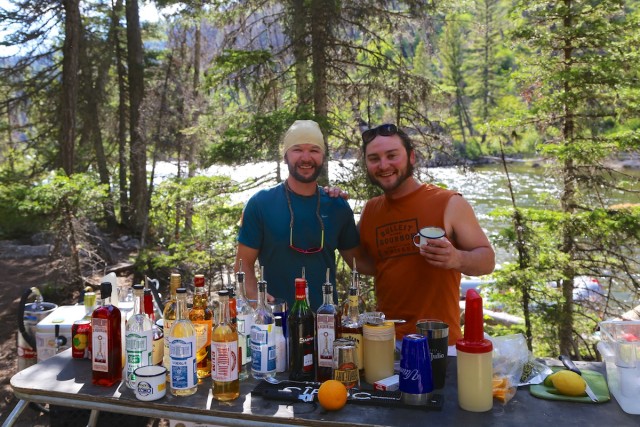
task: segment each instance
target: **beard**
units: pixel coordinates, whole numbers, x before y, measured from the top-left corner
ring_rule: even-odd
[[[414,169],[414,165],[411,163],[409,158],[407,158],[407,162],[404,170],[400,170],[394,182],[384,184],[373,175],[367,170],[367,175],[371,183],[381,188],[385,193],[392,192],[402,185],[407,179],[413,175]]]
[[[291,164],[286,156],[285,157],[286,161],[290,176],[291,176],[298,181],[304,183],[311,183],[316,182],[323,169],[324,165],[322,162],[320,165],[315,164],[315,162],[299,162],[295,164]],[[305,176],[300,174],[297,170],[298,167],[304,165],[309,165],[314,168],[314,172],[309,176]]]

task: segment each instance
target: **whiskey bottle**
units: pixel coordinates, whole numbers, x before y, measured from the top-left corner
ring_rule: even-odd
[[[223,290],[218,292],[220,307],[218,319],[212,333],[211,358],[212,372],[211,370],[212,381],[212,389],[213,397],[220,401],[227,401],[235,399],[239,396],[240,386],[238,372],[238,336],[234,326],[230,317],[229,308],[229,294],[228,290]]]
[[[327,268],[327,275],[325,284],[323,286],[323,304],[318,308],[316,317],[317,325],[317,331],[316,335],[317,345],[317,353],[316,357],[317,361],[317,367],[316,378],[318,382],[323,382],[332,378],[333,354],[333,343],[338,336],[338,332],[340,325],[340,316],[337,308],[333,301],[333,287],[329,279],[330,270]]]
[[[176,292],[177,299],[176,310],[176,319],[168,333],[170,361],[170,391],[175,396],[188,396],[196,393],[198,384],[197,375],[195,350],[196,344],[196,333],[192,323],[188,318],[187,313],[186,288],[179,288]]]
[[[110,282],[103,282],[101,285],[101,305],[94,310],[91,320],[92,326],[92,383],[101,386],[111,386],[121,381],[122,377],[122,349],[121,326],[121,314],[119,309],[110,303],[112,290],[112,286]]]
[[[353,287],[349,288],[348,306],[348,310],[345,317],[343,318],[340,330],[340,334],[342,338],[354,341],[356,348],[356,363],[360,372],[362,373],[364,368],[363,361],[363,327],[360,320],[359,301],[357,289]]]
[[[288,317],[288,328],[290,336],[289,363],[289,379],[295,381],[315,381],[315,315],[309,306],[307,299],[307,281],[303,278],[297,278],[295,281],[295,301]]]
[[[213,324],[213,313],[208,304],[208,295],[204,286],[205,282],[204,275],[195,275],[194,280],[195,292],[193,298],[193,304],[189,314],[189,318],[193,324],[196,332],[196,348],[197,374],[200,384],[203,378],[211,377],[211,336]]]
[[[168,332],[169,332],[176,318],[176,313],[177,299],[176,294],[177,290],[181,285],[181,276],[177,273],[172,273],[170,279],[170,299],[165,304],[163,315],[164,345],[163,363],[169,374],[170,370],[169,336]]]
[[[143,310],[144,301],[143,296],[144,285],[140,284],[133,284],[133,291],[134,300],[133,305],[133,313],[126,322],[125,344],[126,358],[126,385],[130,388],[134,388],[135,384],[135,377],[134,372],[138,367],[151,365],[153,362],[153,338],[152,323],[149,317]]]

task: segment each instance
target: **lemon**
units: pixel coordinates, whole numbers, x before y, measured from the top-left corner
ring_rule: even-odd
[[[84,350],[87,346],[87,336],[84,334],[75,334],[73,338],[73,345],[79,350]]]
[[[554,373],[547,375],[547,376],[544,380],[543,384],[547,387],[553,387],[552,378],[556,373],[555,371]]]
[[[566,370],[564,371],[559,371],[552,376],[551,380],[553,385],[561,394],[569,396],[581,396],[585,395],[586,383],[584,379],[579,375],[571,371]]]

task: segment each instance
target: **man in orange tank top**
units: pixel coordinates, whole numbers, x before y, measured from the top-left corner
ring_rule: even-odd
[[[470,205],[459,193],[417,181],[413,176],[415,153],[411,139],[404,131],[389,123],[363,132],[363,151],[369,179],[385,193],[368,201],[363,210],[359,225],[362,248],[370,258],[369,263],[358,263],[359,270],[366,274],[374,274],[378,308],[387,318],[406,319],[406,324],[396,326],[396,338],[401,340],[404,335],[416,332],[416,321],[425,318],[442,320],[449,325],[449,345],[453,345],[461,336],[460,325],[459,291],[461,274],[476,276],[491,273],[495,265],[495,254]],[[414,245],[413,238],[421,229],[428,226],[439,227],[445,231],[445,236],[439,239],[430,239],[428,244]]]

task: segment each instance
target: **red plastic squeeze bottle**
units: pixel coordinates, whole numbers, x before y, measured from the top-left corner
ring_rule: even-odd
[[[492,383],[492,353],[493,347],[491,341],[484,338],[482,297],[473,289],[469,289],[466,294],[464,322],[464,337],[456,342],[457,356],[458,398],[460,407],[465,410],[475,412],[483,412],[491,410],[493,406]]]

